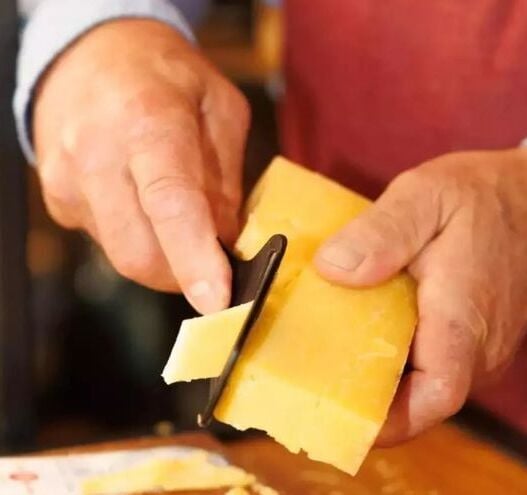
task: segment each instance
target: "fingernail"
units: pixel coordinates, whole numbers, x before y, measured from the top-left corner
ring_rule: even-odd
[[[225,309],[228,305],[229,294],[227,289],[221,284],[213,284],[210,282],[205,280],[201,280],[190,286],[187,297],[194,307],[203,314],[206,314],[216,312]]]
[[[320,250],[318,257],[320,261],[331,265],[345,271],[353,271],[362,263],[365,258],[365,256],[354,249],[348,242],[335,241],[328,244]]]

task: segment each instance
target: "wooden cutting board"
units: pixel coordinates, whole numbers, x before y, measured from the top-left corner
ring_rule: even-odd
[[[456,426],[444,424],[406,444],[392,449],[375,450],[370,455],[358,475],[353,478],[331,467],[311,461],[302,455],[293,455],[271,440],[264,437],[250,438],[223,445],[205,434],[195,433],[163,438],[144,438],[51,452],[56,453],[76,453],[170,445],[190,445],[218,452],[237,465],[256,475],[262,482],[285,495],[527,495],[527,467],[518,460],[506,455],[491,445],[474,438]],[[224,495],[225,490],[201,492],[200,495]],[[188,492],[184,495],[198,495],[198,492]],[[173,495],[182,495],[182,491]]]

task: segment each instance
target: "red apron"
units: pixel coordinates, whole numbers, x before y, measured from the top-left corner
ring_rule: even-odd
[[[517,0],[286,0],[285,5],[286,38],[285,63],[286,92],[281,110],[282,143],[285,155],[301,163],[307,164],[347,185],[372,197],[376,197],[396,174],[425,160],[454,150],[498,149],[517,146],[527,135],[527,1]],[[498,387],[486,392],[481,400],[498,415],[527,430],[527,365],[518,361]]]

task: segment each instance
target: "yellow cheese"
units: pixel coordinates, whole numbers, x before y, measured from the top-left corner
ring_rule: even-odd
[[[206,318],[194,318],[186,320],[182,323],[178,336],[162,375],[166,383],[172,383],[180,381],[188,381],[218,376],[222,371],[228,356],[232,349],[253,303],[247,303],[210,315]]]
[[[244,488],[242,487],[235,487],[228,490],[225,495],[251,495],[251,493]]]
[[[318,277],[311,268],[306,268],[294,282],[282,304],[272,301],[250,337],[215,413],[216,418],[243,430],[251,427],[263,429],[294,453],[304,449],[312,459],[330,463],[347,472],[355,473],[371,446],[384,420],[406,358],[415,320],[413,308],[413,283],[403,276],[383,286],[365,290],[352,290],[334,286]]]
[[[255,255],[270,236],[277,233],[284,234],[288,240],[288,247],[273,290],[290,282],[306,264],[310,262],[316,250],[322,241],[337,231],[366,208],[370,204],[367,199],[322,176],[306,170],[282,158],[276,158],[259,181],[249,199],[246,208],[247,221],[244,229],[236,244],[236,250],[241,257],[248,259]]]
[[[305,451],[313,459],[329,463],[351,474],[355,474],[372,445],[385,419],[407,356],[416,321],[415,285],[407,275],[400,275],[380,286],[368,289],[352,289],[336,286],[322,279],[310,264],[318,245],[370,205],[366,199],[319,175],[308,171],[281,158],[277,158],[259,182],[248,203],[248,221],[235,248],[242,257],[251,258],[272,234],[281,233],[288,237],[289,245],[277,278],[258,322],[252,331],[215,412],[216,418],[243,430],[251,427],[262,429],[293,452]],[[186,344],[180,351],[191,362],[198,362],[215,350],[204,350],[202,346]],[[215,327],[218,321],[208,316],[202,318],[204,333],[217,334],[222,330]]]
[[[256,481],[255,477],[239,468],[232,466],[219,466],[210,461],[209,454],[203,451],[199,451],[183,459],[154,460],[135,467],[85,480],[82,487],[82,495],[115,495],[164,492],[217,489],[231,487],[242,487],[251,485]]]

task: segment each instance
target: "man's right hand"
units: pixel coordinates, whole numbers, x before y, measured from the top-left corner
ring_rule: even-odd
[[[95,28],[68,48],[51,67],[39,85],[34,106],[34,140],[45,202],[52,217],[64,227],[84,229],[98,242],[117,271],[126,277],[157,290],[182,291],[197,310],[206,313],[225,308],[229,304],[231,277],[229,265],[217,237],[229,245],[238,235],[243,153],[250,118],[248,105],[241,93],[216,71],[194,47],[168,26],[152,20],[117,20]]]

